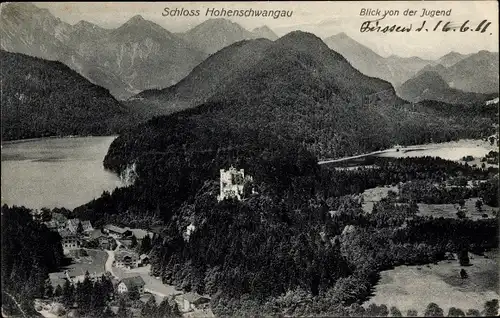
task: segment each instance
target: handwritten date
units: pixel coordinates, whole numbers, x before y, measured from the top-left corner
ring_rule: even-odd
[[[381,20],[375,20],[373,21],[367,21],[363,22],[360,28],[360,32],[372,32],[387,33],[412,32],[410,31],[419,32],[472,32],[485,33],[492,23],[487,20],[483,20],[479,23],[472,23],[469,19],[461,23],[456,23],[449,21],[440,20],[431,24],[431,23],[424,19],[415,29],[412,24],[400,25],[393,24],[393,25],[388,24],[384,25],[378,22]]]

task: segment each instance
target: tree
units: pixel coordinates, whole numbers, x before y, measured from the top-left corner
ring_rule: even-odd
[[[425,312],[424,315],[426,317],[443,317],[444,315],[443,309],[439,307],[436,303],[430,303],[427,307]]]
[[[466,214],[464,210],[463,209],[459,209],[461,210],[458,210],[456,214],[459,219],[463,219],[466,218]]]
[[[173,314],[173,309],[169,302],[167,298],[165,298],[160,304],[157,309],[156,314],[157,317],[171,317]]]
[[[140,295],[139,290],[137,286],[133,286],[130,290],[128,295],[130,300],[138,300],[140,299]]]
[[[458,203],[461,209],[462,208],[463,209],[465,205],[465,200],[463,199],[459,199]]]
[[[418,315],[418,314],[417,310],[411,309],[410,308],[407,312],[407,317],[417,317]]]
[[[68,281],[70,280],[66,280],[63,287],[63,301],[62,301],[66,308],[72,307],[75,300],[75,294],[73,285]]]
[[[82,224],[79,220],[79,222],[77,226],[77,234],[81,235],[82,233],[83,235],[84,229]]]
[[[151,296],[145,304],[144,304],[142,309],[141,310],[141,314],[145,317],[153,317],[155,314],[157,310],[157,308],[156,301],[154,296]]]
[[[483,204],[482,200],[478,199],[475,203],[475,206],[478,212],[481,213],[482,211]]]
[[[137,245],[138,244],[137,239],[134,234],[133,236],[132,234],[131,241],[131,248],[135,248]]]
[[[451,317],[464,317],[465,315],[465,313],[460,309],[453,307],[452,306],[449,310],[448,315],[446,316]]]
[[[461,249],[460,253],[459,254],[459,261],[461,266],[469,266],[470,264],[470,262],[468,254],[468,250],[466,249]]]
[[[54,293],[54,289],[49,278],[45,281],[44,288],[44,296],[47,298],[52,298]]]
[[[142,253],[146,254],[150,252],[152,248],[152,244],[151,239],[149,235],[146,235],[143,239],[141,243],[141,253]]]
[[[484,316],[489,316],[487,317],[494,316],[498,316],[499,307],[499,303],[498,299],[492,299],[494,300],[487,301],[485,302],[484,309]]]
[[[379,306],[375,304],[371,303],[366,311],[366,314],[369,316],[377,316],[384,317],[388,316],[389,312],[386,305],[383,304]]]
[[[54,292],[54,296],[57,297],[63,296],[62,295],[63,291],[61,286],[58,284]]]
[[[52,217],[52,211],[50,209],[43,207],[41,210],[40,214],[41,220],[42,222],[46,222],[51,221]]]
[[[104,283],[103,283],[98,280],[96,280],[92,288],[91,299],[91,307],[93,312],[102,312],[106,304],[107,295],[106,294]]]
[[[468,311],[467,309],[466,316],[471,317],[477,317],[481,316],[480,312],[478,311],[480,310],[474,309],[469,309]]]
[[[462,279],[468,278],[468,275],[466,271],[464,270],[466,269],[461,269],[460,274]]]
[[[128,307],[124,298],[121,298],[119,304],[119,306],[118,311],[116,316],[120,318],[129,318],[133,315],[132,314]]]
[[[390,313],[392,317],[402,317],[402,313],[401,312],[397,307],[393,306],[390,309]]]
[[[115,314],[114,313],[109,306],[106,306],[104,312],[103,311],[103,316],[104,318],[115,317]]]

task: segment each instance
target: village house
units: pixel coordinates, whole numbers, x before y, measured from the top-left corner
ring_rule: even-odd
[[[180,306],[179,306],[181,311],[183,312],[187,312],[195,310],[203,309],[208,306],[209,301],[210,303],[210,298],[198,294],[196,293],[190,292],[185,294],[179,295],[176,299]]]
[[[241,201],[244,193],[244,186],[247,181],[252,181],[252,177],[249,176],[245,177],[244,173],[244,169],[236,170],[232,165],[228,170],[222,169],[220,171],[220,193],[217,197],[217,200],[220,201],[231,198],[235,198]]]
[[[108,233],[111,236],[115,238],[119,238],[131,236],[132,234],[131,230],[128,227],[124,228],[119,227],[111,224],[109,224],[104,227],[104,232]]]
[[[140,276],[135,276],[133,277],[123,278],[118,285],[117,288],[118,293],[124,293],[129,292],[135,287],[137,288],[140,294],[144,293],[144,289],[145,283],[142,277]]]
[[[120,251],[116,252],[115,259],[115,266],[119,268],[127,268],[129,269],[138,267],[139,263],[139,255],[136,253],[132,251],[126,250],[118,250]]]
[[[97,241],[98,244],[100,248],[108,250],[114,250],[117,244],[116,243],[115,239],[105,234],[100,230],[95,230],[90,233],[90,239],[93,241]]]
[[[77,235],[66,230],[61,230],[63,231],[59,231],[59,233],[62,239],[61,242],[63,249],[63,250],[65,254],[69,253],[70,250],[80,248],[81,244],[80,240]]]
[[[145,266],[149,264],[149,256],[146,254],[142,254],[139,256],[139,260],[138,267],[140,267]]]
[[[154,235],[154,233],[143,229],[131,229],[132,235],[135,236],[139,244],[146,236],[149,236],[150,239],[153,239]]]
[[[83,232],[86,233],[90,232],[94,230],[92,226],[90,221],[86,220],[87,221],[80,221],[80,220],[76,218],[77,219],[71,219],[67,221],[67,230],[73,233],[77,233],[79,223],[81,223],[82,224]]]
[[[51,220],[47,222],[44,222],[48,229],[54,231],[59,231],[66,230],[67,226],[67,221],[68,221],[66,217],[60,213],[52,213],[51,218]]]

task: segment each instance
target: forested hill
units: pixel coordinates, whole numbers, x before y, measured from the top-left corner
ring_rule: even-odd
[[[82,135],[99,135],[117,133],[123,128],[128,126],[130,122],[130,115],[128,110],[109,94],[108,90],[93,84],[83,77],[60,62],[49,61],[20,54],[0,51],[1,76],[2,140],[33,138],[49,136]]]
[[[332,158],[362,153],[389,147],[394,144],[414,144],[465,137],[480,137],[491,129],[492,120],[458,111],[447,112],[422,104],[412,105],[397,97],[391,84],[382,80],[366,76],[355,69],[339,54],[331,50],[318,38],[312,34],[296,31],[273,42],[267,40],[240,42],[213,55],[198,67],[184,80],[175,86],[165,90],[145,92],[139,95],[143,102],[151,101],[166,109],[174,104],[192,108],[200,98],[207,101],[202,105],[171,116],[184,118],[190,127],[211,127],[214,131],[226,126],[236,133],[242,129],[256,130],[272,134],[280,140],[286,140],[300,145],[319,158]],[[157,126],[153,121],[143,127],[120,137],[112,145],[105,163],[108,167],[118,171],[132,159],[138,148],[145,152],[171,147],[183,148],[186,141],[181,138],[165,143],[159,141],[161,135],[169,135],[174,127]],[[237,59],[250,49],[257,53],[251,61]],[[147,135],[142,131],[151,131]],[[225,60],[222,56],[231,57]]]

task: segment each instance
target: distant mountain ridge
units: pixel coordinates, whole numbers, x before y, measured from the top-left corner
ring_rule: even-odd
[[[93,84],[61,62],[49,61],[17,53],[11,53],[0,50],[1,73],[2,140],[20,139],[53,136],[78,135],[107,135],[116,133],[126,128],[133,122],[130,111],[122,105],[105,89]]]
[[[139,16],[135,16],[118,28],[111,30],[105,29],[85,21],[81,21],[73,26],[56,18],[46,9],[41,9],[30,3],[10,3],[2,6],[0,18],[1,26],[1,48],[7,51],[21,53],[50,60],[61,61],[93,82],[110,90],[117,98],[125,98],[148,88],[160,88],[172,85],[181,79],[207,56],[160,26]]]
[[[449,103],[450,104],[470,105],[479,107],[487,101],[492,99],[499,94],[485,94],[466,92],[456,89],[450,87],[446,81],[442,78],[438,72],[432,71],[425,71],[420,73],[415,77],[410,79],[402,85],[396,90],[399,96],[413,102],[419,102],[425,100],[431,100]]]
[[[366,75],[383,79],[392,83],[394,87],[398,87],[408,80],[422,72],[429,71],[436,71],[446,79],[451,76],[445,76],[439,69],[451,67],[456,67],[460,62],[469,58],[475,54],[462,54],[455,52],[451,52],[443,56],[436,60],[430,60],[417,57],[409,57],[405,58],[394,55],[384,58],[369,48],[359,43],[351,38],[343,32],[336,35],[325,38],[325,43],[332,49],[343,55],[352,65]],[[480,88],[475,88],[470,90],[472,92],[484,93],[485,91]],[[462,89],[467,85],[465,83],[457,88]]]
[[[466,116],[455,117],[458,113],[448,113],[428,103],[414,105],[399,98],[389,82],[373,77],[366,76],[357,70],[340,54],[330,49],[322,40],[310,33],[294,31],[273,42],[265,39],[238,42],[215,53],[197,67],[183,80],[171,87],[161,90],[151,90],[140,93],[129,100],[129,106],[154,109],[157,115],[180,112],[169,116],[186,119],[191,130],[195,127],[209,127],[213,130],[223,127],[238,132],[241,128],[273,133],[278,139],[289,140],[303,145],[318,157],[329,158],[384,148],[396,143],[404,144],[428,141],[429,136],[439,137],[461,133],[469,129],[469,123],[464,123]]]
[[[1,48],[10,52],[21,53],[50,60],[58,60],[77,71],[95,84],[108,88],[116,98],[124,99],[146,89],[163,88],[173,85],[183,78],[197,65],[204,60],[207,56],[231,44],[245,39],[266,38],[274,40],[278,37],[266,25],[249,31],[237,24],[225,19],[217,19],[207,20],[191,30],[184,33],[173,34],[162,27],[137,15],[133,17],[116,29],[106,29],[86,21],[80,21],[73,26],[55,17],[46,9],[41,9],[30,3],[10,3],[2,6],[0,18],[1,30]]]
[[[430,66],[421,70],[421,72],[433,71],[437,73],[447,82],[450,87],[461,90],[466,92],[470,92],[486,94],[499,93],[499,53],[482,50],[477,53],[469,55],[463,59],[455,63],[448,67],[442,65]]]
[[[279,37],[268,27],[264,26],[249,31],[238,24],[226,19],[220,18],[208,19],[195,27],[183,33],[178,33],[176,34],[188,43],[199,50],[208,54],[212,54],[227,46],[239,41],[258,38],[266,38],[271,40],[275,40]]]

